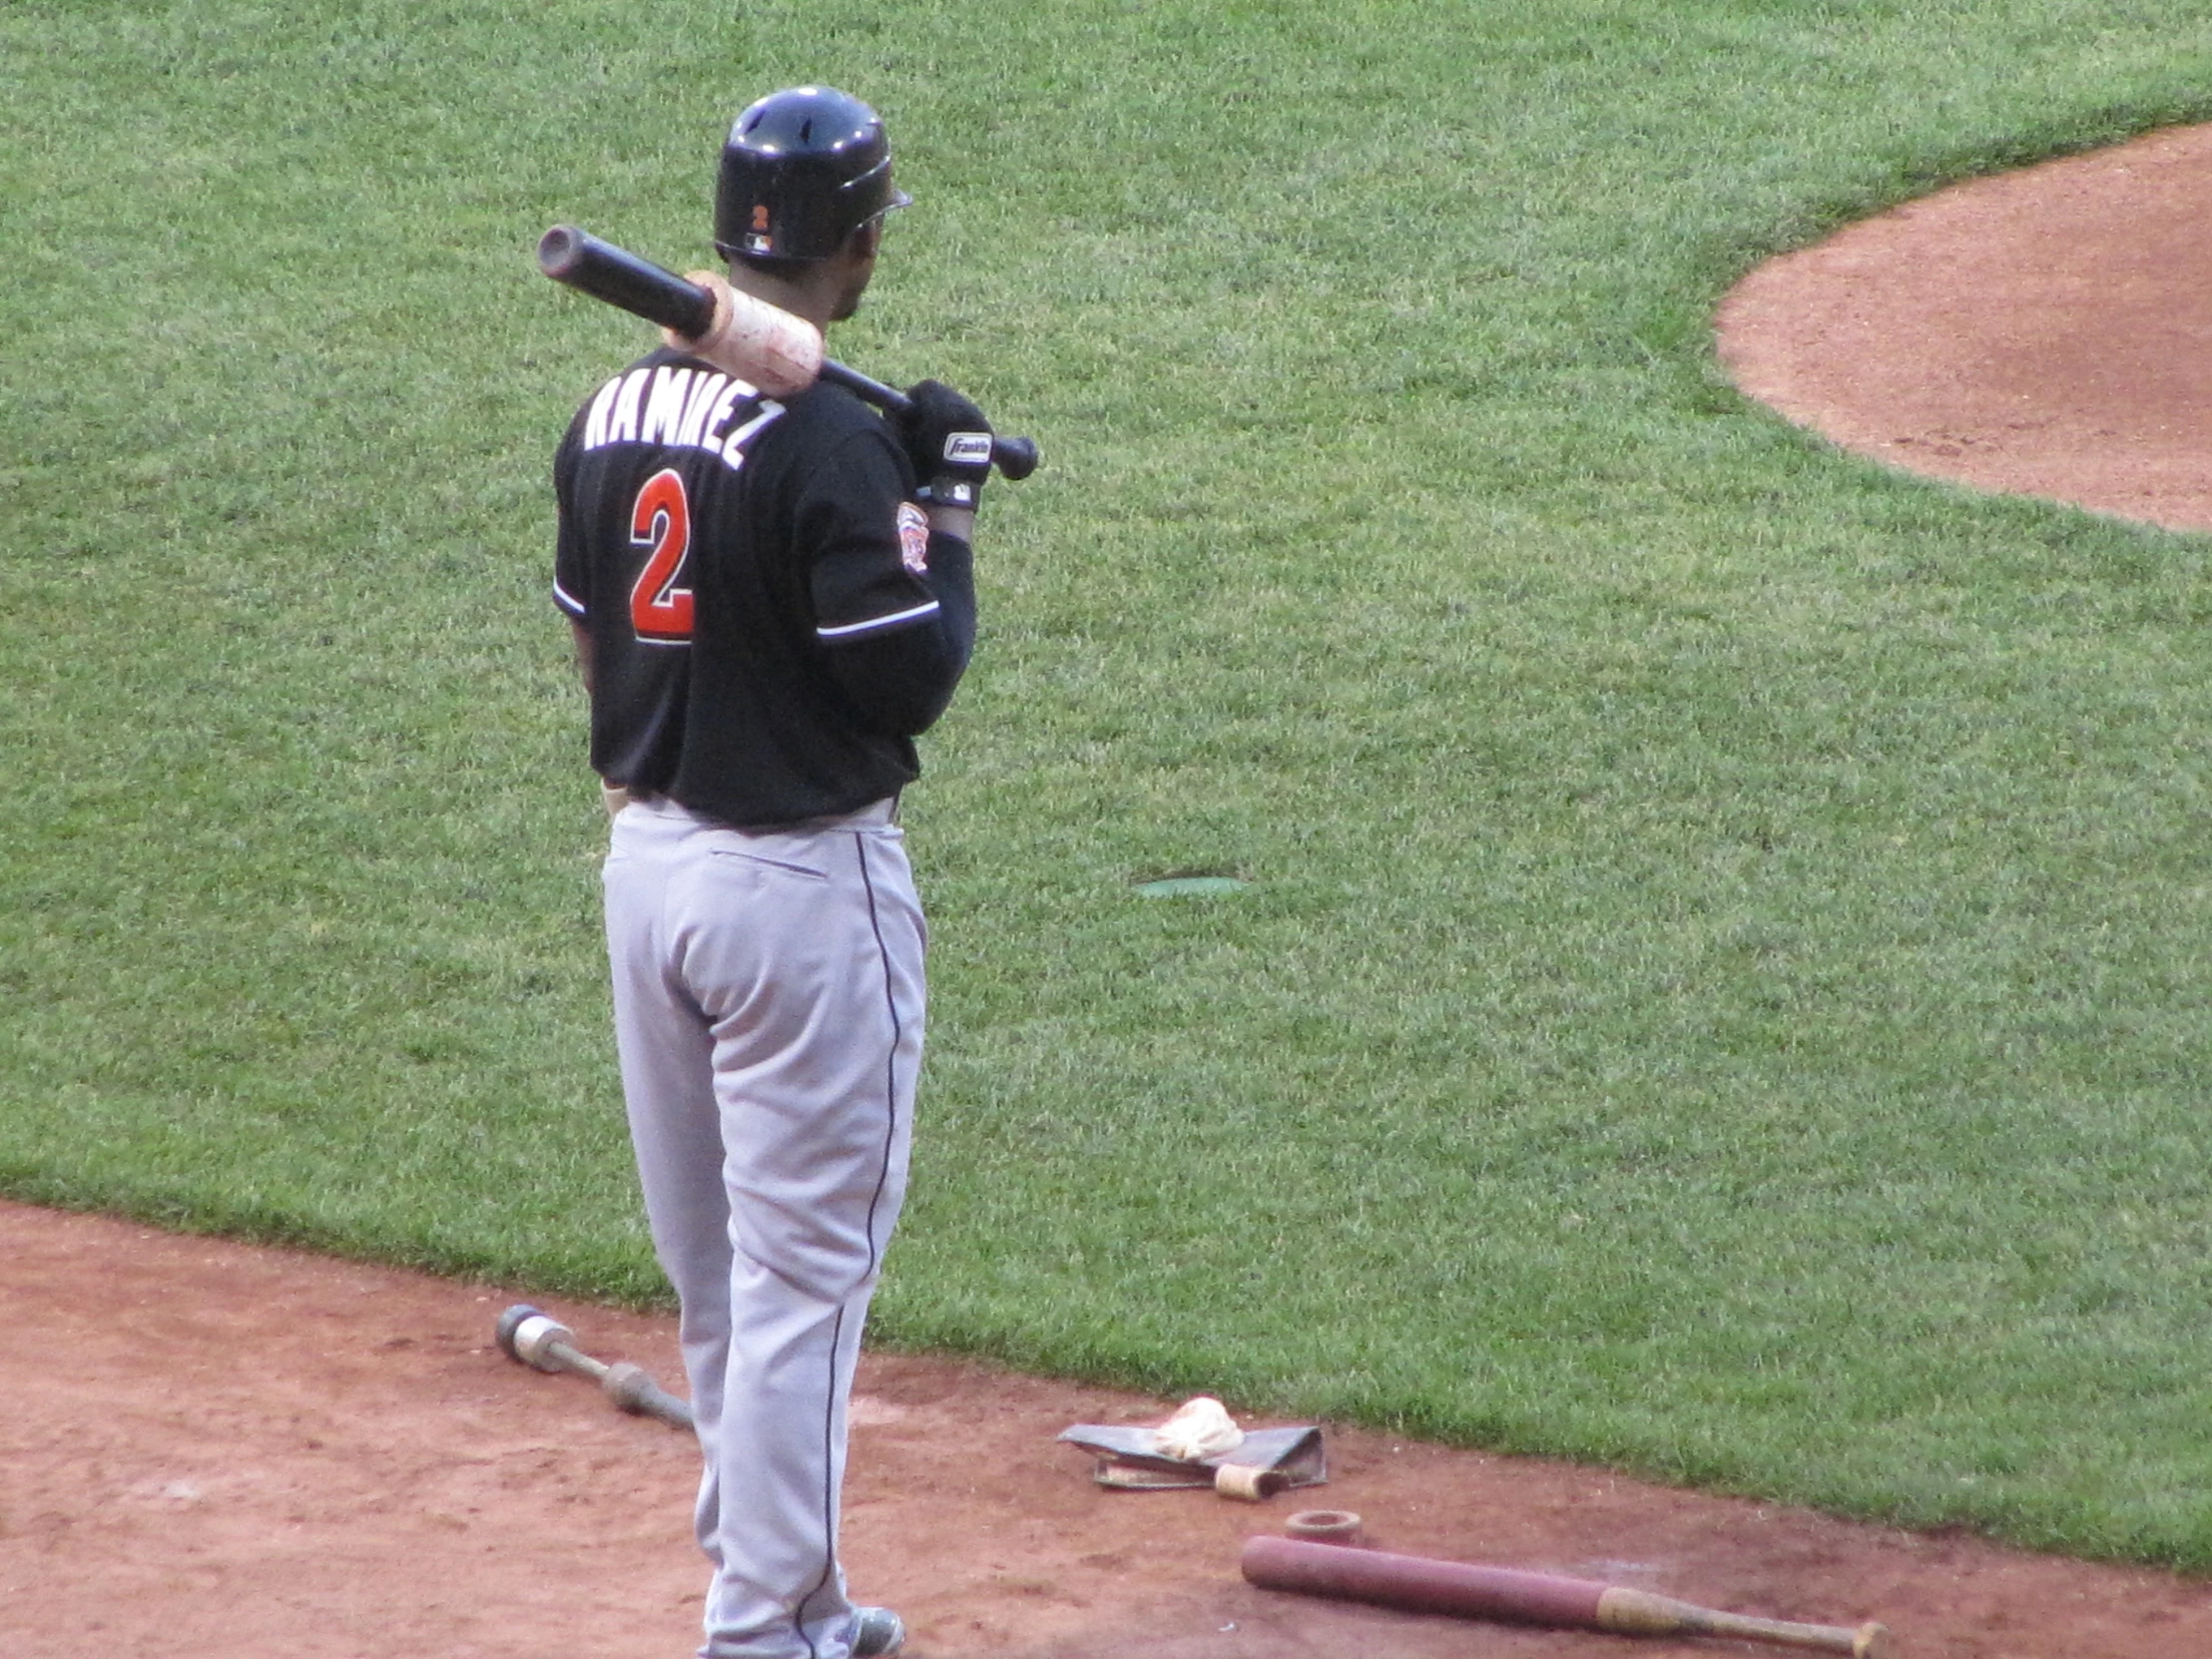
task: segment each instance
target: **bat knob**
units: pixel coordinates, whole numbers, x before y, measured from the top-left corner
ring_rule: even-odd
[[[1021,481],[1035,470],[1040,458],[1038,448],[1034,440],[1026,437],[999,437],[994,440],[992,458],[1002,476],[1011,481]]]
[[[587,234],[572,226],[558,225],[551,228],[541,237],[537,250],[537,260],[543,274],[557,280],[564,280],[575,273],[582,259],[585,246],[589,240]]]

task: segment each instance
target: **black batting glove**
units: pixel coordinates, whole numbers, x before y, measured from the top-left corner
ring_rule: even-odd
[[[902,439],[920,485],[918,498],[929,505],[975,509],[991,468],[992,428],[975,403],[942,382],[924,379],[907,390],[912,406],[900,419]]]

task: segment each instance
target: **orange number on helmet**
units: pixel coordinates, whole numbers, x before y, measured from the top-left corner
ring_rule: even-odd
[[[693,636],[694,598],[691,588],[678,585],[683,576],[691,530],[688,499],[682,476],[672,468],[653,474],[639,491],[632,513],[631,536],[633,544],[650,548],[647,560],[632,590],[630,607],[633,626],[641,642],[685,645]]]

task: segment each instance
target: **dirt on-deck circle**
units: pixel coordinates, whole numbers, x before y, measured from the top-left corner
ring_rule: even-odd
[[[9,1333],[8,1409],[0,1421],[0,1651],[15,1659],[495,1659],[548,1652],[585,1659],[675,1659],[694,1650],[705,1572],[688,1532],[697,1455],[688,1434],[616,1412],[588,1382],[526,1371],[495,1348],[495,1316],[517,1300],[537,1300],[602,1360],[628,1359],[681,1387],[672,1322],[480,1286],[0,1204],[0,1328]],[[855,1593],[902,1609],[916,1659],[1621,1659],[1623,1637],[1473,1625],[1254,1590],[1238,1574],[1241,1540],[1316,1505],[1359,1512],[1373,1546],[1599,1578],[1737,1611],[1845,1626],[1879,1618],[1925,1659],[2149,1659],[2212,1651],[2212,1591],[2173,1576],[2036,1557],[1969,1539],[1859,1526],[1779,1506],[1676,1492],[1574,1466],[1461,1451],[1328,1427],[1331,1482],[1244,1505],[1205,1492],[1108,1492],[1090,1482],[1087,1457],[1054,1438],[1074,1422],[1158,1422],[1176,1402],[1026,1379],[967,1364],[879,1355],[866,1359],[856,1394],[845,1550]],[[1654,1659],[1714,1652],[1714,1642],[1637,1642]]]
[[[8,1332],[8,1409],[0,1418],[0,1653],[15,1659],[674,1659],[694,1651],[705,1570],[688,1533],[697,1455],[688,1435],[616,1412],[584,1382],[526,1372],[495,1349],[492,1322],[513,1301],[538,1301],[602,1358],[632,1360],[680,1387],[672,1321],[78,1216],[0,1204],[0,1328]],[[2212,1585],[2175,1576],[2030,1555],[1974,1540],[1855,1525],[1775,1505],[1677,1492],[1569,1465],[1457,1451],[1329,1426],[1330,1484],[1248,1506],[1202,1492],[1108,1493],[1055,1434],[1073,1422],[1157,1422],[1176,1404],[935,1360],[869,1355],[857,1388],[844,1543],[854,1591],[905,1613],[915,1659],[1614,1659],[1757,1651],[1739,1646],[1472,1625],[1254,1590],[1238,1574],[1240,1541],[1312,1506],[1358,1511],[1375,1546],[1593,1577],[1738,1611],[1836,1625],[1884,1620],[1914,1659],[2167,1659],[2212,1651]],[[2196,129],[1963,187],[1884,216],[1752,274],[1721,309],[1721,351],[1745,389],[1853,449],[1986,488],[2040,494],[2175,527],[2212,527],[2211,405],[2212,133]]]

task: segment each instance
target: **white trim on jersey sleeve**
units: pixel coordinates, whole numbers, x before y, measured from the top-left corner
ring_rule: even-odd
[[[579,621],[587,619],[588,610],[584,602],[567,593],[558,580],[553,583],[553,594],[556,605],[562,610]]]
[[[941,608],[937,600],[931,599],[922,605],[870,619],[843,625],[817,627],[818,638],[825,641],[853,638],[891,630],[910,624],[937,613]]]

